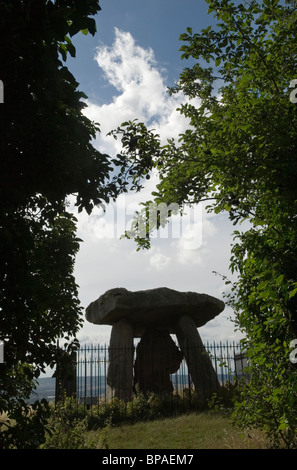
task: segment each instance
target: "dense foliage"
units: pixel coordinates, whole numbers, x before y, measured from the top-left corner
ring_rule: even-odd
[[[67,197],[73,195],[79,210],[91,211],[94,205],[115,197],[119,188],[111,177],[112,167],[109,157],[96,150],[92,143],[99,128],[82,114],[85,96],[78,88],[78,83],[65,65],[68,54],[75,57],[75,49],[70,38],[78,32],[95,34],[96,26],[93,16],[101,9],[97,0],[0,0],[0,29],[1,33],[0,54],[0,77],[4,90],[4,101],[0,105],[0,340],[4,342],[5,363],[0,365],[0,412],[7,412],[12,420],[17,410],[26,409],[24,400],[31,392],[33,381],[46,366],[55,362],[55,345],[57,338],[64,337],[67,341],[75,336],[81,325],[81,313],[73,271],[75,256],[79,248],[75,219],[67,210]],[[2,432],[2,446],[23,445],[11,435],[12,429]],[[23,422],[22,437],[25,441],[30,432]]]
[[[216,213],[227,211],[231,221],[239,227],[234,233],[234,241],[230,269],[237,275],[228,300],[234,309],[238,327],[247,336],[244,343],[251,366],[251,381],[243,385],[242,400],[237,407],[236,418],[246,426],[258,426],[268,429],[274,446],[283,441],[289,447],[296,446],[297,366],[289,361],[291,339],[297,338],[297,232],[296,228],[297,200],[297,162],[296,155],[297,107],[293,87],[297,71],[297,5],[295,0],[282,1],[276,0],[251,1],[242,3],[225,0],[207,0],[209,11],[217,19],[216,26],[205,28],[198,35],[189,28],[182,36],[182,58],[190,60],[193,65],[184,69],[177,84],[169,92],[174,93],[182,91],[190,100],[181,107],[181,113],[190,120],[189,128],[177,141],[173,138],[162,146],[159,137],[136,121],[125,123],[113,133],[121,136],[123,144],[122,158],[126,163],[123,175],[128,174],[133,177],[133,184],[140,188],[142,178],[153,168],[158,169],[161,178],[152,200],[146,203],[134,222],[134,229],[145,224],[149,216],[150,204],[194,203],[209,200],[208,209]],[[134,236],[140,247],[150,247],[150,231],[165,222],[159,217],[154,226],[147,224],[146,237],[139,237],[135,229]],[[242,221],[248,221],[250,228],[244,231],[239,228]]]

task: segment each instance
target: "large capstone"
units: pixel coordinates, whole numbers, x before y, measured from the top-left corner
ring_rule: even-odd
[[[89,322],[100,325],[112,325],[124,318],[128,320],[133,325],[135,337],[141,337],[146,329],[156,327],[175,333],[175,327],[180,318],[185,315],[191,316],[197,328],[201,327],[214,318],[224,310],[224,302],[207,294],[191,292],[181,292],[168,288],[163,287],[154,289],[131,292],[124,288],[116,288],[108,291],[87,307],[86,312],[86,317]]]

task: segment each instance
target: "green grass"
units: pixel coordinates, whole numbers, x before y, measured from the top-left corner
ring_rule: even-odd
[[[90,432],[88,434],[88,439],[91,439],[97,448],[114,449],[231,449],[265,449],[265,437],[258,431],[254,431],[250,436],[244,435],[238,427],[234,426],[229,418],[219,415],[215,415],[208,413],[193,414],[195,413],[177,417],[137,423],[133,425],[124,425],[117,427],[107,427],[106,429]]]

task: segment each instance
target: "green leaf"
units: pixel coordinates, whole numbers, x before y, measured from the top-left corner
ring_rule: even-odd
[[[289,299],[290,299],[296,295],[297,293],[297,288],[293,289],[289,294]]]
[[[276,280],[277,281],[275,281],[277,285],[279,285],[283,282],[284,276],[285,275],[279,275]]]
[[[283,422],[279,425],[278,430],[279,431],[283,431],[287,429],[288,428],[288,424],[285,422]]]

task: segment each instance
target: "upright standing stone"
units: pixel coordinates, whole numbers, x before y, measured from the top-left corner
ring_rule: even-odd
[[[107,384],[112,388],[113,394],[117,398],[126,402],[132,399],[133,362],[134,351],[133,340],[133,327],[127,320],[123,319],[115,324],[112,328],[109,349],[109,366],[107,376]]]
[[[173,386],[169,375],[174,373],[179,369],[183,356],[181,352],[172,339],[168,331],[163,330],[150,329],[144,333],[136,349],[136,359],[134,367],[134,389],[136,393],[142,393],[146,394],[151,392],[159,394],[169,393],[173,393]]]
[[[189,371],[199,398],[204,402],[211,394],[218,391],[219,387],[219,382],[210,358],[205,349],[195,323],[193,319],[188,315],[184,315],[179,320],[175,329],[177,338],[181,349],[186,359]]]

